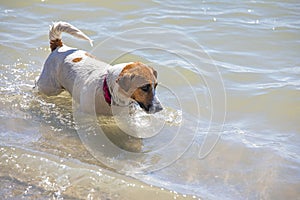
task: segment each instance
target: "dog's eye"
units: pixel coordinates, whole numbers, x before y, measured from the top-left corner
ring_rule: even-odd
[[[149,84],[142,86],[143,87],[139,88],[145,92],[148,92],[150,89],[151,85]]]

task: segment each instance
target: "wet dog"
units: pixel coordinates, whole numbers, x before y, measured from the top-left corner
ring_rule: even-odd
[[[122,63],[113,66],[99,60],[85,51],[69,47],[63,44],[61,36],[62,32],[68,33],[76,37],[87,40],[92,44],[92,40],[81,31],[67,22],[55,22],[50,28],[49,34],[51,53],[45,62],[43,69],[36,83],[39,92],[49,96],[57,95],[64,90],[68,91],[84,111],[92,112],[94,108],[97,114],[112,115],[111,105],[118,106],[128,106],[132,103],[138,104],[142,109],[148,113],[154,113],[163,109],[161,104],[155,94],[157,83],[157,72],[151,67],[140,62]]]

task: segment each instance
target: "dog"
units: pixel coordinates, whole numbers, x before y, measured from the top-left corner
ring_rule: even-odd
[[[97,59],[92,55],[85,51],[76,49],[63,44],[61,35],[64,32],[88,41],[92,44],[92,40],[80,30],[69,23],[60,21],[54,23],[50,28],[49,34],[51,54],[49,55],[44,64],[43,69],[36,83],[36,86],[39,92],[48,96],[58,95],[64,90],[68,91],[76,102],[79,103],[81,109],[88,112],[96,111],[97,114],[112,115],[112,106],[126,107],[134,103],[139,105],[146,113],[152,114],[164,110],[155,93],[157,85],[157,71],[153,68],[141,62],[120,63],[113,66]]]

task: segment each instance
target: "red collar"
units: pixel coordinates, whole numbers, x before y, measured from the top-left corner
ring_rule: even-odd
[[[106,77],[104,78],[103,87],[103,92],[105,100],[110,106],[111,104],[111,94],[109,90],[109,86],[108,88]]]

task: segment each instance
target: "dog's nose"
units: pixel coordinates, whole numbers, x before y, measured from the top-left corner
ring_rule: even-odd
[[[163,110],[163,108],[161,104],[160,104],[155,107],[155,111],[158,112],[162,110]]]
[[[161,104],[160,103],[157,103],[149,105],[149,109],[148,112],[151,113],[155,113],[160,111],[164,109],[163,108]]]
[[[151,104],[149,111],[151,113],[155,113],[160,111],[164,109],[163,108],[158,98],[156,97],[158,96],[155,96]]]

